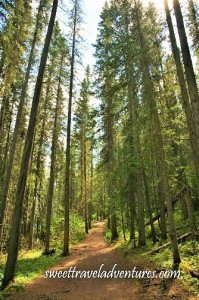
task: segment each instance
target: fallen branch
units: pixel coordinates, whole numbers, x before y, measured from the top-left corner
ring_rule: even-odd
[[[56,251],[56,249],[52,249],[52,250],[45,251],[41,254],[46,255],[53,255]]]
[[[169,242],[159,247],[154,250],[150,251],[144,254],[148,255],[149,253],[149,255],[154,254],[160,252],[166,248],[170,246],[171,246],[171,242]],[[184,241],[190,236],[191,236],[191,232],[189,232],[177,238],[178,243],[180,243]]]
[[[173,198],[172,196],[172,202],[173,208],[174,206],[179,199],[183,196],[184,196],[187,191],[188,188],[189,190],[189,186],[185,185]],[[152,222],[154,222],[160,218],[160,213],[157,214],[157,215],[152,218]],[[146,226],[150,225],[150,221],[149,221],[144,225]],[[167,212],[167,208],[165,205],[164,211],[165,213]]]
[[[195,278],[199,279],[199,272],[196,271],[192,269],[190,271],[191,276]]]

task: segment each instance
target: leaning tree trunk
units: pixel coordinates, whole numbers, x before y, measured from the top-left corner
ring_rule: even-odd
[[[179,2],[178,0],[173,0],[173,5],[175,13],[177,25],[180,41],[181,48],[185,71],[187,84],[190,98],[191,102],[194,121],[195,124],[197,141],[199,141],[199,96],[198,91],[196,80],[194,72],[193,65],[190,52],[186,34],[184,24],[183,18]]]
[[[195,169],[197,177],[198,185],[199,187],[199,139],[197,139],[196,126],[193,119],[193,115],[195,114],[194,110],[192,111],[189,100],[189,96],[187,91],[185,78],[184,77],[184,73],[182,68],[180,55],[178,49],[174,31],[172,21],[168,4],[167,0],[164,0],[167,22],[170,34],[170,38],[173,54],[175,61],[178,78],[180,86],[183,104],[184,109],[185,111],[187,123],[189,134],[192,150],[194,162]]]
[[[188,14],[190,26],[190,32],[193,43],[193,47],[199,64],[199,34],[198,17],[198,9],[197,5],[193,0],[189,0],[188,2],[188,6],[189,14]]]
[[[8,251],[8,255],[4,275],[2,283],[2,290],[6,287],[14,277],[16,264],[18,253],[19,240],[20,232],[20,227],[22,215],[24,194],[27,178],[28,168],[35,129],[36,124],[36,120],[38,109],[43,79],[51,38],[54,25],[57,8],[58,4],[58,0],[54,0],[46,37],[42,55],[40,64],[33,98],[31,111],[28,129],[22,158],[19,176],[17,185],[15,205],[12,223],[12,227],[9,244]]]

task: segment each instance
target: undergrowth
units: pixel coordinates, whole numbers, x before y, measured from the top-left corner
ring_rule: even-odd
[[[129,234],[126,229],[126,242],[123,237],[123,233],[120,227],[118,227],[118,232],[120,237],[117,241],[117,246],[123,254],[123,255],[133,259],[135,261],[139,260],[141,256],[142,258],[150,262],[154,263],[158,269],[162,269],[171,270],[173,267],[173,260],[172,251],[170,247],[167,248],[158,253],[151,255],[145,255],[150,251],[162,245],[167,242],[161,241],[154,245],[150,238],[150,233],[149,226],[146,231],[147,239],[147,243],[145,247],[138,248],[137,246],[135,249],[133,242],[129,238]],[[181,270],[181,276],[179,280],[188,285],[190,292],[199,297],[199,279],[192,277],[190,273],[191,269],[195,270],[199,273],[199,257],[198,253],[199,245],[199,241],[193,241],[189,238],[184,242],[179,244],[179,249],[181,260],[179,267],[180,272]],[[187,232],[188,232],[188,222],[187,220],[182,223],[182,220],[176,218],[176,225],[181,229],[178,232],[178,236],[180,236]],[[104,233],[105,242],[110,243],[111,234],[110,230],[106,229]],[[136,233],[136,241],[137,239],[137,231]],[[197,222],[199,224],[198,219]]]
[[[64,258],[61,256],[63,247],[63,227],[61,231],[61,223],[63,224],[62,220],[60,219],[55,222],[53,219],[53,226],[51,242],[51,248],[55,248],[56,252],[52,255],[42,255],[44,249],[44,245],[36,243],[37,248],[41,248],[28,251],[24,249],[20,251],[18,259],[16,268],[16,272],[14,282],[9,285],[3,292],[0,292],[0,299],[4,299],[17,292],[21,290],[33,279],[37,277],[48,269],[60,262]],[[72,250],[73,246],[85,238],[84,225],[83,219],[79,217],[77,213],[73,212],[70,217],[70,235],[71,239],[70,250]],[[7,255],[5,254],[0,256],[0,281],[2,281]]]
[[[37,277],[43,272],[47,269],[55,265],[60,261],[63,259],[57,252],[53,255],[47,255],[49,256],[42,255],[42,250],[30,250],[32,251],[22,252],[20,253],[19,258],[17,263],[16,274],[14,281],[14,282],[9,285],[0,295],[0,299],[3,299],[20,290],[33,279]],[[1,263],[0,273],[1,279],[3,276],[3,272],[6,258],[4,254],[1,258],[0,264]]]

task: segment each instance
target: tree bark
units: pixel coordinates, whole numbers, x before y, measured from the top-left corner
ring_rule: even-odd
[[[33,195],[33,199],[31,211],[30,222],[29,238],[28,245],[29,249],[32,249],[33,247],[34,224],[35,220],[35,213],[36,205],[38,194],[38,187],[40,172],[41,162],[42,150],[42,146],[44,141],[45,131],[46,119],[47,113],[47,109],[48,97],[49,97],[52,73],[54,68],[54,63],[52,62],[49,76],[47,86],[44,103],[44,114],[42,123],[40,136],[38,146],[38,150],[36,166],[35,183]]]
[[[196,219],[194,214],[193,201],[192,203],[191,193],[190,189],[187,189],[186,193],[185,198],[187,209],[188,214],[189,222],[192,238],[193,239],[194,239],[197,228],[196,223]]]
[[[178,0],[173,0],[173,5],[176,19],[177,25],[180,41],[181,48],[185,71],[188,90],[191,102],[193,115],[196,131],[196,136],[199,146],[199,97],[197,85],[193,67],[193,65],[190,52],[186,34],[184,24],[183,18],[179,2]]]
[[[64,233],[64,241],[63,252],[63,256],[65,256],[69,255],[69,221],[70,199],[70,177],[71,153],[71,123],[72,101],[73,95],[74,73],[75,57],[76,43],[76,38],[77,16],[77,5],[78,1],[76,0],[74,10],[75,10],[74,14],[73,27],[73,32],[72,53],[71,61],[70,82],[69,94],[68,111],[67,132],[66,154],[65,180],[64,197],[65,212]]]
[[[158,158],[162,166],[161,179],[163,183],[163,187],[166,200],[167,209],[168,215],[168,220],[170,233],[170,237],[173,250],[173,257],[174,263],[180,263],[180,257],[178,247],[177,238],[173,213],[172,201],[171,199],[170,190],[166,160],[165,156],[164,147],[162,136],[162,131],[159,117],[156,103],[155,101],[156,97],[153,83],[152,79],[150,75],[149,66],[150,65],[148,60],[146,44],[142,30],[140,20],[139,13],[140,13],[138,5],[136,0],[134,0],[136,11],[136,17],[137,21],[138,33],[140,41],[140,45],[142,50],[141,57],[141,63],[143,74],[143,81],[145,92],[145,98],[147,94],[147,98],[149,102],[149,107],[151,114],[154,126],[155,133],[157,140],[157,146]]]
[[[183,107],[185,111],[187,123],[189,134],[192,150],[194,162],[195,170],[197,177],[198,185],[199,187],[199,139],[197,138],[197,134],[196,129],[197,123],[194,122],[193,115],[195,114],[194,109],[194,107],[191,108],[188,92],[186,86],[186,81],[185,81],[183,69],[181,63],[180,55],[178,49],[174,31],[172,21],[168,4],[167,0],[164,0],[165,9],[167,21],[168,26],[170,34],[170,39],[174,58],[176,66],[177,73],[180,86],[183,104]],[[196,114],[194,118],[197,118]]]
[[[148,210],[149,218],[150,222],[151,230],[152,239],[153,243],[156,243],[156,237],[155,228],[153,222],[152,213],[152,209],[150,199],[150,195],[148,187],[147,178],[147,177],[146,173],[144,169],[142,169],[143,174],[143,178],[145,187],[146,201]]]
[[[56,151],[58,143],[58,131],[59,113],[61,98],[60,94],[61,90],[61,79],[63,64],[63,54],[62,54],[60,66],[60,70],[58,82],[57,97],[56,102],[55,115],[54,120],[52,144],[51,153],[50,177],[49,182],[47,201],[46,223],[45,248],[44,253],[48,254],[50,249],[49,250],[50,244],[50,232],[51,226],[52,208],[54,191],[55,175],[56,155]]]

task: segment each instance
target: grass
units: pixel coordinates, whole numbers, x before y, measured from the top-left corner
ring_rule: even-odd
[[[22,252],[20,255],[17,264],[16,272],[16,276],[14,282],[9,285],[4,291],[0,293],[0,299],[6,298],[15,292],[20,290],[24,288],[24,286],[28,284],[31,280],[37,277],[43,272],[47,269],[55,265],[62,260],[61,256],[57,254],[46,256],[42,255],[42,251],[40,250],[31,250],[33,251],[28,251],[22,254]],[[1,257],[0,261],[1,265],[0,269],[0,273],[1,279],[3,276],[3,272],[5,264],[5,256]]]
[[[182,275],[181,276],[180,280],[183,282],[187,283],[191,292],[197,296],[199,296],[199,280],[195,278],[192,277],[190,273],[190,269],[194,269],[198,271],[199,261],[198,248],[199,250],[199,242],[195,241],[187,240],[187,241],[179,245],[179,249],[181,258],[181,262],[179,266],[179,270],[180,270]],[[155,262],[158,267],[169,269],[172,269],[173,265],[172,252],[170,248],[168,248],[163,251],[149,258],[151,261]]]
[[[158,269],[164,269],[171,270],[173,267],[173,260],[172,251],[170,247],[165,249],[159,253],[152,255],[146,255],[147,252],[157,248],[159,246],[165,242],[156,243],[158,244],[153,245],[148,236],[147,241],[147,246],[139,248],[133,248],[133,242],[128,239],[125,242],[122,237],[122,233],[120,230],[119,234],[120,238],[117,241],[117,248],[122,252],[124,256],[126,256],[131,260],[138,261],[142,256],[144,260],[154,263]],[[189,239],[179,245],[179,249],[181,258],[181,262],[179,268],[182,274],[180,278],[181,281],[189,286],[189,289],[192,294],[199,296],[199,279],[193,278],[190,274],[190,269],[194,269],[199,272],[199,257],[198,253],[199,245],[199,241],[192,241]],[[110,243],[110,239],[111,235],[110,230],[106,230],[104,233],[104,237],[107,243]],[[185,225],[182,230],[177,235],[181,235],[187,232],[187,228]]]
[[[0,292],[0,300],[4,299],[17,292],[24,289],[25,286],[32,280],[37,277],[48,269],[57,264],[64,259],[61,255],[61,251],[57,251],[52,255],[42,255],[43,250],[32,250],[30,251],[22,251],[19,255],[17,263],[16,272],[14,282],[9,285],[3,292]],[[6,261],[6,255],[0,256],[0,280],[2,280],[3,276],[4,269]],[[72,250],[73,246],[85,238],[85,234],[81,233],[77,238],[77,235],[74,241],[73,239],[73,244],[70,245],[70,249]],[[58,243],[57,248],[59,250],[61,250],[61,247]],[[55,244],[51,246],[55,247]]]

